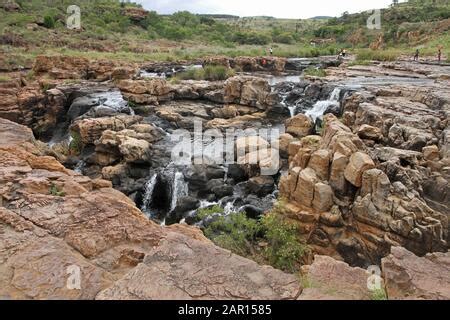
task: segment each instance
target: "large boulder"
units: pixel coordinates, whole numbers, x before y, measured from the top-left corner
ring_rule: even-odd
[[[382,267],[388,299],[450,300],[450,253],[439,253],[429,254],[424,257],[418,257],[404,248],[400,247],[392,247],[390,255],[382,260]]]
[[[237,57],[230,61],[231,66],[242,71],[247,72],[267,71],[276,72],[282,72],[285,70],[286,60],[285,58],[275,57]]]
[[[123,80],[118,83],[118,86],[122,93],[125,98],[130,101],[137,104],[154,104],[158,106],[159,102],[172,100],[174,96],[173,89],[164,79],[154,78],[156,79],[134,80]]]
[[[105,130],[120,131],[125,129],[143,120],[141,116],[137,116],[117,115],[119,116],[88,119],[84,119],[76,121],[71,127],[70,130],[79,136],[81,143],[85,145],[89,144],[93,144],[100,138],[102,134]]]
[[[247,183],[247,192],[251,194],[254,194],[260,197],[263,197],[267,195],[272,193],[275,189],[275,184],[274,179],[270,176],[257,176],[259,177],[254,177],[250,179]]]
[[[224,90],[224,99],[225,103],[232,103],[255,107],[262,110],[266,110],[268,106],[276,105],[276,102],[271,94],[271,88],[267,81],[261,78],[248,76],[236,76],[226,80]]]
[[[306,207],[312,207],[312,203],[314,199],[314,194],[315,186],[319,181],[315,172],[315,171],[310,168],[303,169],[298,175],[298,180],[296,188],[293,197],[297,202]]]
[[[100,138],[95,142],[96,148],[95,147],[96,154],[95,155],[96,163],[102,166],[108,166],[120,160],[130,163],[148,163],[151,159],[151,155],[150,148],[152,143],[161,139],[160,134],[156,128],[148,124],[135,124],[126,129],[119,131],[107,130],[103,131]]]
[[[362,152],[356,152],[350,157],[349,162],[345,170],[344,175],[347,181],[348,181],[357,187],[361,187],[362,183],[362,177],[364,172],[371,169],[375,167],[374,163],[370,156]]]
[[[315,255],[313,264],[302,267],[302,272],[303,282],[309,285],[302,291],[299,300],[371,300],[372,294],[368,289],[368,280],[370,275],[365,269],[351,267],[345,263],[326,256]]]
[[[300,138],[302,138],[311,134],[313,129],[314,124],[313,123],[310,117],[307,116],[303,114],[300,114],[296,116],[287,120],[286,123],[286,132],[293,135],[294,136]]]

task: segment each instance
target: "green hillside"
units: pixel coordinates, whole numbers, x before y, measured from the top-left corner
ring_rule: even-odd
[[[299,20],[268,17],[239,17],[227,15],[197,15],[186,12],[179,12],[172,15],[160,15],[153,11],[147,12],[135,3],[122,3],[118,0],[81,1],[77,0],[0,0],[0,54],[7,54],[7,64],[25,64],[37,54],[53,52],[74,55],[143,61],[154,60],[191,59],[211,54],[238,55],[266,55],[270,46],[278,56],[314,56],[336,54],[343,47],[363,50],[371,47],[377,50],[390,50],[398,53],[410,51],[412,46],[418,46],[431,55],[437,45],[443,44],[447,53],[449,49],[450,3],[444,0],[426,1],[411,0],[382,10],[382,30],[367,30],[366,23],[370,13],[344,14],[339,18],[309,19]],[[66,28],[67,6],[77,4],[81,10],[82,30],[70,30]],[[13,11],[4,4],[17,4]]]

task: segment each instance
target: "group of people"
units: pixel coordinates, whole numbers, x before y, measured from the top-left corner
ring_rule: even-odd
[[[338,55],[338,57],[339,59],[344,58],[347,56],[347,50],[345,49],[341,49]],[[438,49],[438,55],[437,53],[438,62],[440,63],[442,59],[442,46],[439,46]],[[419,61],[420,52],[419,49],[416,49],[416,51],[414,55],[414,61]],[[270,46],[269,51],[270,56],[273,56],[273,48],[271,47]]]
[[[439,45],[437,54],[438,62],[441,63],[442,57],[442,46],[440,46]],[[414,61],[419,61],[420,52],[417,48],[414,56]]]

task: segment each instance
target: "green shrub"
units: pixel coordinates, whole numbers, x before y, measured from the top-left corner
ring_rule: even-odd
[[[245,213],[236,213],[219,217],[203,229],[205,236],[212,240],[215,244],[231,251],[236,254],[243,256],[250,257],[259,262],[269,264],[284,271],[294,273],[300,269],[302,257],[310,250],[307,246],[299,237],[299,233],[296,225],[288,221],[283,217],[284,209],[284,202],[280,201],[271,213],[258,220],[248,218]],[[216,206],[211,208],[199,210],[198,216],[203,219],[215,213],[220,213],[224,210]]]
[[[270,36],[266,34],[258,32],[237,32],[232,35],[232,36],[231,40],[240,44],[259,45],[265,45],[271,42],[272,40]]]
[[[382,300],[388,300],[387,294],[385,290],[382,288],[374,290],[371,291],[371,300],[381,301]]]
[[[12,80],[11,77],[4,75],[0,75],[0,83],[3,82],[7,82]]]
[[[397,52],[391,51],[385,51],[369,50],[365,49],[367,50],[360,50],[357,54],[356,60],[361,61],[368,61],[372,60],[381,61],[393,61],[397,60],[398,56],[399,56]]]
[[[228,216],[222,216],[210,224],[204,231],[205,235],[216,244],[221,247],[243,256],[252,255],[254,254],[254,246],[261,226],[257,220],[250,219],[243,213],[235,213]]]
[[[71,132],[72,141],[70,142],[69,149],[71,153],[72,154],[79,155],[81,152],[83,148],[83,144],[82,143],[80,134],[76,132],[72,131]]]
[[[265,237],[269,244],[265,251],[266,258],[272,266],[288,272],[294,272],[298,270],[301,264],[300,262],[305,253],[309,250],[307,246],[299,237],[299,231],[296,225],[286,220],[282,213],[284,204],[281,200],[276,206],[273,212],[263,217],[261,221]]]
[[[235,71],[233,69],[229,69],[223,66],[206,66],[205,68],[195,69],[190,69],[178,74],[176,78],[180,80],[201,80],[216,81],[225,80],[235,75]]]
[[[55,18],[54,17],[50,15],[46,15],[44,18],[43,25],[48,29],[54,29],[56,24]]]
[[[218,205],[214,205],[214,206],[207,208],[199,209],[197,212],[196,217],[200,220],[202,220],[214,214],[219,213],[221,214],[224,213],[224,209]]]
[[[273,41],[277,43],[287,44],[291,44],[295,42],[295,40],[293,36],[289,33],[286,32],[273,36]]]
[[[63,197],[65,196],[65,192],[61,190],[54,184],[52,184],[49,191],[50,195],[54,196]]]
[[[324,70],[320,68],[313,67],[309,67],[303,71],[304,75],[308,76],[319,77],[324,77],[327,75],[325,71],[326,70]]]
[[[41,89],[43,93],[44,93],[50,89],[51,89],[51,84],[49,83],[43,82],[41,85]]]

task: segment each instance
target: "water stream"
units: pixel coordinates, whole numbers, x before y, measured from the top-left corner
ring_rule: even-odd
[[[328,100],[317,101],[313,107],[313,108],[305,112],[305,115],[310,116],[312,119],[314,124],[317,120],[318,119],[322,119],[323,116],[327,109],[331,107],[337,107],[338,109],[340,102],[340,97],[341,89],[340,87],[336,87],[332,92]]]

